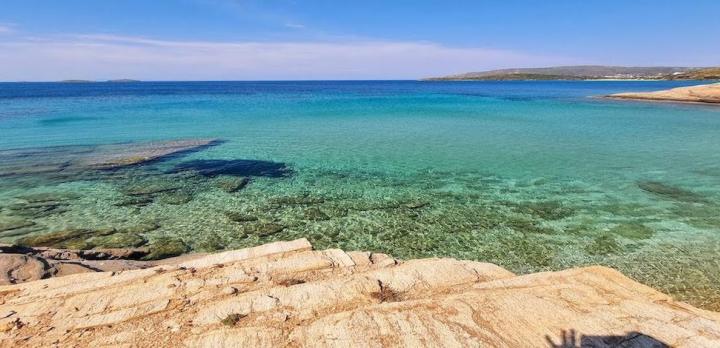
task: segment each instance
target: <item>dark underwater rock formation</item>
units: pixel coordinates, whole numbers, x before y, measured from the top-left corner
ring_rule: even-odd
[[[215,177],[220,175],[237,176],[248,177],[246,176],[278,177],[285,177],[291,175],[291,170],[287,167],[285,163],[257,160],[195,160],[183,162],[177,165],[170,173],[176,173],[188,171],[195,172],[206,177]]]
[[[701,195],[694,192],[660,182],[656,181],[641,181],[637,183],[638,187],[644,191],[648,192],[660,197],[684,202],[697,203],[702,203],[707,202],[706,198]]]

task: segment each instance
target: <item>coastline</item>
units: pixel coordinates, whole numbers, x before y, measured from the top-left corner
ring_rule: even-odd
[[[691,103],[707,105],[720,105],[720,83],[707,84],[685,87],[680,87],[667,90],[648,92],[630,92],[613,94],[602,97],[612,99],[633,100],[667,102],[672,102]]]
[[[720,103],[710,102],[689,101],[668,99],[654,99],[636,98],[620,97],[616,97],[609,95],[602,95],[598,96],[589,96],[588,98],[594,99],[605,100],[610,100],[619,102],[636,103],[656,104],[685,105],[707,106],[712,108],[720,105]]]
[[[401,261],[384,254],[336,249],[316,250],[305,238],[210,254],[173,264],[135,270],[78,274],[0,287],[3,303],[0,321],[0,343],[11,346],[45,346],[55,344],[74,346],[137,346],[168,347],[186,345],[197,347],[225,345],[238,346],[351,346],[384,345],[414,346],[420,341],[430,345],[463,346],[480,344],[490,346],[531,346],[567,339],[569,334],[585,344],[601,345],[631,341],[643,346],[710,346],[720,341],[720,313],[695,308],[632,280],[615,270],[599,266],[581,267],[560,271],[517,275],[490,263],[433,258]]]

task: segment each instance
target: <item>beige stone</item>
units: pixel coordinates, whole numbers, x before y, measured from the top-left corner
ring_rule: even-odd
[[[532,347],[627,346],[720,347],[720,314],[694,308],[638,283],[609,268],[591,267],[518,276],[493,264],[438,258],[398,261],[386,255],[363,252],[345,252],[337,249],[314,251],[306,240],[302,239],[176,261],[172,264],[139,270],[85,273],[0,287],[0,346],[27,347],[52,346],[135,347],[385,347]]]
[[[25,281],[41,279],[46,277],[50,274],[49,267],[44,264],[41,259],[33,256],[16,254],[0,254],[0,285],[12,284]]]
[[[720,103],[720,82],[713,84],[709,84],[685,87],[675,88],[667,90],[650,92],[637,92],[613,94],[607,97],[621,99],[636,99],[643,100],[666,101],[687,102],[710,103]]]

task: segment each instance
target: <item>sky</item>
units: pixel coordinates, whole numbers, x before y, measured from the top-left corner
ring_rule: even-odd
[[[69,79],[101,80],[127,78],[145,80],[249,80],[410,79],[500,68],[587,64],[649,66],[720,66],[720,1],[716,0],[455,0],[304,0],[1,0],[0,5],[0,81],[49,81]]]

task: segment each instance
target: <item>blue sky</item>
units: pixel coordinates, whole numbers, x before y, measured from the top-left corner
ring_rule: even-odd
[[[44,0],[1,0],[0,5],[0,80],[32,80],[133,78],[151,80],[379,79],[403,79],[506,67],[576,64],[720,66],[720,0],[677,1],[649,0],[575,0],[535,1],[527,0],[467,1],[385,0],[344,1],[316,0],[299,1],[203,0]]]

